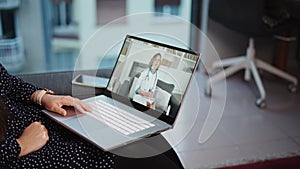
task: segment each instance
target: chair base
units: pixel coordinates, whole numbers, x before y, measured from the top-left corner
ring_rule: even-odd
[[[298,82],[297,78],[263,61],[255,58],[254,40],[250,37],[249,46],[247,50],[246,56],[242,56],[235,58],[224,59],[220,62],[213,62],[213,69],[227,67],[224,71],[219,72],[211,77],[207,82],[205,92],[206,96],[211,96],[211,85],[216,82],[222,80],[238,71],[244,69],[245,73],[244,77],[246,81],[250,81],[252,75],[258,88],[261,97],[256,100],[256,105],[261,108],[266,108],[266,92],[257,69],[261,69],[278,76],[292,83],[289,86],[290,92],[297,92],[297,86]]]

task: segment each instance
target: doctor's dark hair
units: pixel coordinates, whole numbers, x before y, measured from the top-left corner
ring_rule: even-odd
[[[153,63],[155,58],[157,57],[161,57],[159,58],[162,59],[162,55],[159,53],[155,53],[157,54],[154,54],[150,61],[148,65],[149,69],[151,67]],[[161,65],[161,62],[160,63]],[[159,66],[160,66],[160,65],[159,64]],[[158,66],[158,68],[159,68],[159,67]]]
[[[0,142],[4,140],[7,130],[9,126],[9,120],[10,118],[9,113],[10,115],[9,110],[4,101],[2,97],[0,97]]]

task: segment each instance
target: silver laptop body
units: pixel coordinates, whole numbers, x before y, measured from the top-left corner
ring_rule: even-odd
[[[66,108],[68,113],[65,118],[55,113],[43,110],[48,116],[58,123],[92,143],[105,151],[111,150],[152,135],[157,134],[172,128],[177,117],[187,89],[193,75],[199,62],[199,54],[189,50],[138,37],[127,35],[125,39],[113,71],[105,91],[102,95],[92,97],[82,100],[85,102],[92,105],[99,100],[131,114],[152,124],[151,127],[132,133],[123,133],[110,126],[104,116],[95,119],[94,112],[83,114],[75,112],[73,108]],[[158,78],[162,87],[165,84],[173,84],[174,88],[170,94],[169,94],[161,87],[157,86],[163,95],[157,96],[159,100],[166,94],[171,101],[175,99],[177,106],[164,105],[160,105],[161,107],[154,109],[133,100],[132,88],[127,95],[121,94],[121,86],[130,80],[133,81],[131,88],[135,84],[134,81],[137,81],[138,77],[134,77],[138,74],[147,66],[152,54],[158,52],[162,54],[162,59]],[[115,116],[122,116],[123,114],[116,112]],[[173,56],[173,63],[169,63]],[[175,79],[179,76],[183,77],[180,79]],[[98,106],[103,107],[101,102]],[[97,106],[92,109],[98,110]],[[164,101],[160,101],[156,106]]]

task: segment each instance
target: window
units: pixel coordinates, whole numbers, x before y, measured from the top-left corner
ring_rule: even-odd
[[[1,14],[0,21],[0,39],[12,39],[16,37],[15,24],[15,18],[14,11],[10,10],[2,10],[4,11],[0,11],[0,16]]]
[[[53,23],[54,27],[53,34],[55,37],[72,38],[77,38],[77,27],[73,19],[73,5],[72,0],[53,0],[53,7],[52,11],[53,15]]]
[[[42,0],[31,3],[23,2],[12,9],[0,10],[0,42],[6,41],[1,39],[10,37],[15,41],[14,45],[16,50],[23,54],[23,63],[18,70],[10,69],[7,65],[6,67],[9,71],[15,74],[19,74],[49,72],[72,70],[79,65],[81,69],[89,68],[95,65],[105,68],[110,68],[114,66],[115,59],[118,55],[119,50],[122,44],[119,44],[118,33],[126,32],[131,33],[147,30],[155,32],[163,32],[167,31],[171,34],[180,32],[179,38],[186,42],[189,37],[189,29],[184,22],[180,22],[171,19],[174,17],[158,17],[153,15],[154,10],[162,12],[166,13],[177,14],[189,21],[191,12],[191,0],[172,0],[168,1],[146,0],[147,1],[139,0]],[[115,46],[98,45],[91,49],[92,54],[91,59],[84,59],[80,53],[90,36],[91,36],[100,29],[102,38],[100,42],[105,44],[106,40],[117,42]],[[121,17],[128,18],[116,23],[115,20]],[[107,23],[114,21],[114,24],[108,25],[111,29],[106,29]],[[144,17],[136,17],[140,14]],[[26,51],[26,57],[24,57],[24,51]],[[136,27],[140,23],[140,27]],[[13,0],[6,0],[9,2]],[[12,51],[11,49],[6,51]]]
[[[154,5],[156,14],[154,15],[159,16],[163,16],[163,14],[178,15],[180,15],[179,9],[180,5],[180,0],[155,0]]]
[[[114,20],[124,16],[126,15],[126,0],[97,0],[97,22],[99,25],[103,25],[108,23]]]

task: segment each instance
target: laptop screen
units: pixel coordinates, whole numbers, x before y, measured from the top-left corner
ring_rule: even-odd
[[[127,35],[122,47],[116,64],[108,85],[107,90],[111,92],[124,97],[135,103],[143,106],[160,113],[167,118],[175,119],[188,86],[199,59],[199,55],[191,51],[141,38]]]

